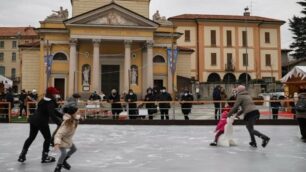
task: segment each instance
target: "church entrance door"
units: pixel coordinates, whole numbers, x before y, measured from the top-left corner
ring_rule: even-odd
[[[101,79],[102,85],[101,83],[102,89],[103,93],[108,96],[111,92],[112,89],[116,89],[119,93],[120,89],[120,65],[102,65]]]

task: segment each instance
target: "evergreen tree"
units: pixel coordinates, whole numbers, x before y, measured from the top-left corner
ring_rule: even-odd
[[[293,57],[296,59],[306,58],[306,0],[301,0],[303,1],[296,2],[303,7],[303,10],[301,11],[302,15],[301,17],[294,16],[290,21],[289,19],[289,25],[290,29],[293,33],[294,37],[293,35],[294,42],[289,46],[294,50]]]

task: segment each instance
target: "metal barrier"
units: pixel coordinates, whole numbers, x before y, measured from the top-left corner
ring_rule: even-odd
[[[2,122],[9,122],[10,124],[11,120],[11,103],[9,102],[0,102],[0,117]],[[3,120],[5,121],[2,121]]]
[[[137,109],[130,109],[127,102],[115,102],[122,105],[123,112],[115,119],[112,113],[112,110],[117,110],[111,108],[111,104],[105,101],[100,102],[98,101],[82,101],[78,103],[79,108],[79,112],[84,119],[95,119],[110,120],[112,119],[127,120],[132,117],[139,119],[148,119],[149,115],[148,114],[149,109],[145,108],[145,104],[151,103],[157,105],[161,103],[169,103],[171,107],[169,110],[169,116],[170,120],[184,120],[184,115],[182,112],[181,103],[190,103],[193,105],[191,111],[189,115],[190,120],[215,120],[215,109],[214,104],[219,103],[221,108],[222,107],[229,102],[233,103],[236,101],[173,101],[165,102],[167,101],[160,102],[156,101],[150,102],[146,101],[142,101],[132,102],[137,104]],[[290,111],[294,108],[289,105],[294,101],[291,99],[284,100],[253,100],[261,114],[261,119],[272,119],[272,109],[270,105],[271,102],[281,102],[281,106],[278,114],[279,118],[277,119],[294,119],[295,115]],[[27,118],[35,111],[36,107],[36,102],[27,102]],[[2,102],[0,105],[6,106],[9,108],[4,108],[8,114],[8,121],[11,122],[11,107],[10,103],[6,102]],[[161,119],[160,108],[157,106],[157,113],[153,113],[153,119],[157,120]],[[133,115],[127,113],[131,110],[135,110],[137,113]],[[217,114],[219,117],[222,109],[220,108]],[[60,106],[64,104],[64,102],[60,102]]]

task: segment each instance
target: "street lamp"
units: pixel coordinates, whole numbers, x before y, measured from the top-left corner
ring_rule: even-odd
[[[248,88],[248,39],[247,24],[247,17],[249,14],[249,8],[247,7],[244,9],[245,13],[244,11],[245,23],[245,42],[246,40],[245,45],[245,54],[246,52],[245,59],[246,57],[245,66],[246,67],[245,72],[246,76],[244,77],[246,77],[245,84],[246,88]]]

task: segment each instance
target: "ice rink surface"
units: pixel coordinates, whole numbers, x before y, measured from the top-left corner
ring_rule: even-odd
[[[271,137],[271,141],[267,148],[251,149],[248,144],[249,140],[249,136],[244,126],[235,126],[234,138],[237,140],[238,146],[228,148],[222,147],[210,147],[209,144],[213,139],[213,135],[214,126],[114,126],[92,125],[80,125],[74,138],[74,142],[79,149],[69,161],[72,166],[71,172],[205,172],[302,172],[306,171],[306,143],[302,143],[299,139],[298,126],[256,126],[256,128]],[[18,163],[17,159],[22,147],[24,141],[28,135],[29,129],[29,124],[0,124],[0,172],[53,172],[56,163],[48,164],[40,164],[43,138],[40,133],[30,148],[26,163]],[[258,146],[262,141],[258,139]],[[52,131],[56,126],[52,125]]]

